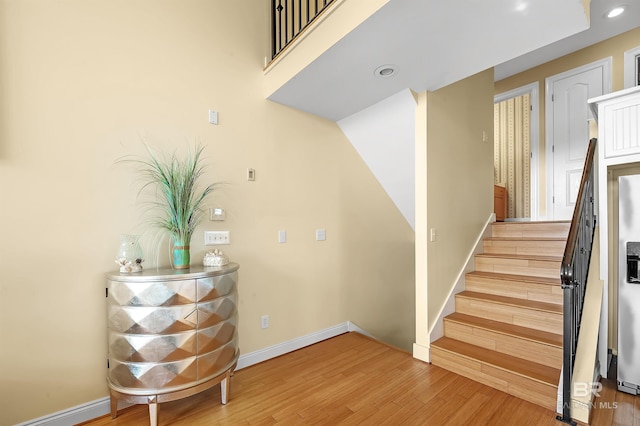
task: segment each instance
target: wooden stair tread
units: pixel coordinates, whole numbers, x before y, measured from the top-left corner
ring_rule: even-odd
[[[556,278],[552,278],[536,276],[518,275],[495,272],[473,271],[466,274],[468,276],[482,278],[486,278],[504,281],[513,281],[544,285],[552,285],[557,286],[561,285],[561,281],[560,277]]]
[[[451,321],[476,328],[480,328],[494,332],[504,334],[561,348],[563,343],[562,335],[525,327],[515,325],[456,312],[445,317],[445,321]]]
[[[446,337],[442,337],[431,344],[431,346],[473,360],[475,360],[499,369],[505,370],[550,386],[558,386],[560,375],[560,369],[554,368],[480,347]]]
[[[494,222],[492,225],[492,231],[491,233],[493,237],[540,237],[567,238],[570,228],[570,222]]]
[[[562,261],[562,256],[542,256],[538,255],[516,254],[506,254],[498,253],[500,254],[485,253],[477,254],[476,257],[491,258],[513,259],[520,260],[550,261]]]
[[[482,300],[490,302],[530,309],[540,311],[544,311],[552,313],[561,314],[563,313],[563,308],[561,305],[550,303],[533,301],[529,300],[510,297],[501,296],[485,293],[474,292],[465,290],[457,294],[456,297],[462,297],[470,299]]]
[[[540,224],[540,225],[549,224],[561,224],[570,225],[572,220],[559,220],[557,221],[511,221],[497,222],[493,222],[492,225],[505,226],[528,225],[532,225],[534,226]]]
[[[570,221],[549,221],[545,222],[505,222],[492,224],[493,236],[483,239],[485,253],[476,255],[476,270],[465,274],[468,289],[455,295],[456,312],[444,317],[444,336],[431,344],[432,360],[434,364],[549,409],[555,409],[562,354],[562,318],[563,314],[560,267]]]
[[[542,242],[548,241],[552,242],[561,241],[566,241],[566,238],[556,237],[501,237],[497,236],[495,237],[487,237],[483,239],[486,241],[544,241]]]
[[[514,221],[494,222],[490,225],[497,226],[512,226],[516,227],[520,226],[531,227],[536,227],[538,226],[543,227],[547,225],[558,225],[571,226],[571,220],[541,220],[540,221],[530,222],[519,222]]]

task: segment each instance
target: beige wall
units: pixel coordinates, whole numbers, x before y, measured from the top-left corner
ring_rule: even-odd
[[[132,169],[113,165],[119,156],[142,152],[142,136],[154,146],[182,151],[196,140],[202,140],[210,167],[207,179],[226,182],[211,202],[228,210],[224,223],[204,222],[191,244],[194,264],[204,255],[203,229],[230,229],[232,245],[224,248],[232,260],[240,263],[240,348],[244,354],[350,320],[379,338],[409,350],[413,341],[414,233],[335,124],[264,100],[263,59],[269,32],[267,2],[234,2],[218,0],[59,0],[0,0],[0,224],[3,233],[0,253],[0,425],[13,424],[107,396],[104,273],[115,268],[114,258],[121,233],[145,231]],[[207,123],[207,109],[220,111],[220,126]],[[326,228],[326,242],[314,241],[315,228]],[[260,315],[270,314],[270,329],[260,330]],[[245,178],[248,166],[256,169],[257,181],[249,183]],[[277,244],[277,230],[286,229],[289,242]],[[160,251],[160,264],[168,264],[165,250]],[[142,247],[151,258],[148,241]],[[149,257],[144,266],[155,265]]]
[[[539,208],[541,214],[546,215],[546,184],[545,175],[546,167],[545,154],[546,150],[545,143],[545,79],[552,76],[611,56],[613,58],[612,81],[613,92],[624,88],[624,52],[640,45],[640,27],[583,49],[502,80],[495,83],[495,95],[535,82],[539,82],[539,112],[540,116],[539,125],[540,142],[539,147],[539,156],[540,160],[539,167],[539,198]]]
[[[582,0],[583,6],[588,19],[590,19],[590,6],[591,0]]]
[[[545,78],[611,56],[613,60],[612,71],[612,83],[613,91],[623,90],[624,86],[624,52],[640,45],[640,27],[594,45],[565,56],[514,76],[494,83],[496,95],[539,80],[540,87],[540,160],[540,201],[541,211],[544,215],[546,194],[545,184]],[[623,173],[630,174],[638,172],[632,169],[625,172],[610,172],[608,176],[609,200],[614,200],[609,206],[609,237],[610,257],[608,286],[609,296],[609,348],[617,348],[617,243],[611,243],[617,239],[617,177]],[[614,178],[613,173],[618,173]]]
[[[427,234],[432,227],[436,229],[437,241],[427,243],[428,317],[429,326],[433,325],[456,279],[493,209],[493,70],[489,69],[459,82],[427,94]],[[483,143],[483,130],[489,139]]]

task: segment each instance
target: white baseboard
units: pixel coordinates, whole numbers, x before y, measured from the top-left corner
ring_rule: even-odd
[[[374,339],[378,340],[377,338],[359,327],[354,323],[350,321],[349,321],[345,324],[347,324],[348,332],[356,332],[358,333]]]
[[[110,413],[110,397],[105,397],[87,403],[51,414],[16,425],[17,426],[34,426],[38,425],[57,426],[68,426],[83,422],[103,416]]]
[[[430,347],[426,347],[415,343],[413,345],[413,357],[424,362],[430,363]]]
[[[266,348],[240,356],[236,369],[237,370],[271,359],[302,348],[345,333],[354,331],[368,336],[373,337],[352,322],[348,321],[341,324],[303,336]],[[93,401],[15,425],[16,426],[66,426],[84,422],[106,415],[110,413],[110,397],[105,397]]]
[[[240,356],[236,369],[239,370],[247,367],[288,353],[327,339],[349,331],[349,321],[330,328],[306,335],[287,341],[247,354]]]
[[[486,222],[482,230],[478,236],[464,263],[450,289],[447,297],[440,309],[436,320],[429,330],[429,342],[432,342],[444,336],[444,317],[455,312],[455,294],[465,290],[466,285],[465,278],[466,273],[475,270],[475,255],[483,252],[483,240],[491,235],[492,229],[491,225],[495,222],[495,213],[491,213]]]

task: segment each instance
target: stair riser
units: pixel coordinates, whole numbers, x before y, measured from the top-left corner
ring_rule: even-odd
[[[533,238],[537,237],[550,238],[567,238],[570,224],[566,223],[539,223],[494,223],[492,226],[492,236],[497,237],[517,237]]]
[[[431,361],[435,365],[466,377],[538,405],[555,412],[557,393],[558,388],[502,370],[475,360],[471,360],[465,357],[432,346],[431,353]]]
[[[562,240],[547,241],[537,240],[530,241],[524,240],[484,240],[484,253],[497,254],[529,255],[552,256],[563,256],[566,242]]]
[[[475,262],[477,271],[490,272],[529,276],[534,276],[552,278],[556,278],[560,277],[560,269],[561,261],[549,260],[512,259],[508,258],[500,258],[476,256]]]
[[[508,280],[495,280],[488,278],[482,278],[469,275],[466,278],[466,290],[471,291],[496,295],[517,298],[534,301],[558,304],[562,305],[563,299],[562,289],[559,285],[549,285],[526,283]]]
[[[507,323],[549,332],[557,334],[562,334],[563,330],[562,314],[551,312],[535,310],[517,306],[506,305],[487,301],[456,296],[455,304],[456,306],[456,312]]]
[[[556,410],[557,387],[563,355],[560,340],[563,327],[561,307],[563,294],[559,283],[561,259],[566,241],[545,239],[550,238],[566,239],[569,223],[509,223],[492,225],[493,239],[484,240],[484,255],[476,255],[476,273],[466,275],[466,290],[455,297],[456,313],[444,319],[444,337],[431,345],[431,360],[433,364],[551,410]],[[519,327],[508,327],[491,321],[511,324]],[[507,275],[493,276],[481,272]],[[532,331],[539,330],[554,335],[537,332]]]
[[[444,335],[454,339],[516,357],[529,360],[534,360],[539,363],[545,365],[555,368],[561,368],[562,362],[562,348],[545,344],[508,335],[481,328],[459,323],[454,321],[450,321],[445,318],[444,325]]]

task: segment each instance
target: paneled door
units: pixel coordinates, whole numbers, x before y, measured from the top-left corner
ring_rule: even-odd
[[[608,74],[604,68],[605,64],[600,64],[596,66],[584,67],[548,79],[547,86],[552,101],[546,105],[551,105],[551,123],[547,122],[547,126],[552,126],[551,131],[546,133],[551,137],[547,142],[551,149],[551,158],[547,157],[551,164],[548,169],[551,173],[550,180],[551,195],[550,199],[551,205],[548,212],[553,220],[571,220],[577,197],[589,139],[589,120],[592,115],[587,101],[591,98],[602,95],[605,89],[605,78]]]

